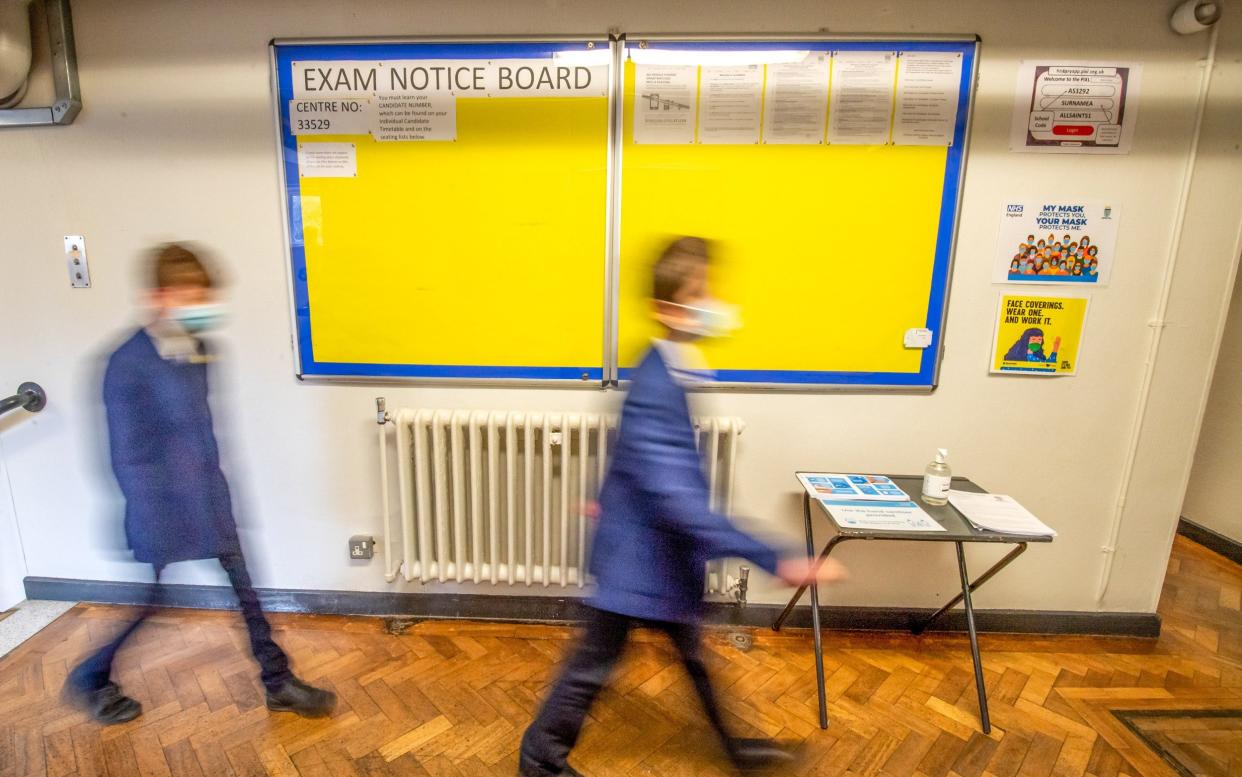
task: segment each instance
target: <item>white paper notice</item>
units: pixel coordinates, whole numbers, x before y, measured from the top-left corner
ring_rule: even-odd
[[[914,532],[938,532],[947,530],[915,503],[911,501],[896,503],[879,503],[829,499],[825,498],[820,501],[839,527],[853,529],[882,530]]]
[[[949,490],[949,499],[952,505],[977,528],[1004,533],[1038,536],[1056,536],[1056,532],[1038,519],[1010,496]]]
[[[648,65],[639,63],[635,65],[636,80],[634,142],[646,144],[688,144],[694,142],[698,67],[694,65]]]
[[[456,102],[458,98],[501,97],[605,97],[608,87],[608,65],[590,57],[581,61],[526,59],[475,60],[299,61],[291,64],[294,100],[289,103],[290,130],[294,135],[369,134],[380,141],[451,141],[456,139]]]
[[[315,135],[368,135],[374,122],[373,102],[368,98],[343,98],[339,99],[290,100],[289,105],[290,131],[294,136]]]
[[[811,54],[804,62],[771,64],[767,66],[764,103],[763,140],[764,144],[818,144],[824,142],[828,95],[830,58],[825,51]]]
[[[956,120],[963,59],[961,52],[905,52],[898,59],[895,115],[892,136],[893,144],[949,146],[952,142]]]
[[[356,150],[354,143],[306,142],[298,144],[298,166],[300,176],[304,178],[319,177],[355,177],[357,173]]]
[[[1138,63],[1021,61],[1019,65],[1018,80],[1011,131],[1011,150],[1062,153],[1128,153],[1136,123],[1142,66]]]
[[[893,106],[896,52],[835,52],[833,58],[828,138],[830,143],[876,145],[888,144]]]
[[[451,141],[456,139],[456,96],[441,92],[430,92],[413,95],[383,95],[378,98],[377,124],[374,136],[379,141]]]
[[[700,81],[699,127],[698,136],[699,142],[707,144],[754,144],[759,142],[763,80],[763,66],[758,64],[738,66],[702,66]]]
[[[903,344],[905,348],[918,349],[923,349],[927,348],[931,345],[933,333],[930,329],[921,327],[908,329],[905,333],[903,339]]]

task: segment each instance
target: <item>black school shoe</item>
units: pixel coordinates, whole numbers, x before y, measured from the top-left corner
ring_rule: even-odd
[[[293,712],[304,717],[313,718],[329,716],[337,704],[337,698],[335,693],[308,685],[295,677],[291,677],[284,684],[274,691],[269,689],[266,694],[266,705],[269,710],[280,712]]]
[[[65,697],[75,706],[84,711],[94,720],[102,725],[115,725],[131,721],[141,715],[142,707],[139,702],[121,693],[119,686],[111,681],[99,688],[89,691],[82,690],[67,682],[65,688]]]
[[[551,773],[544,769],[535,767],[523,759],[519,762],[519,773],[520,777],[551,777]],[[571,766],[566,765],[566,768],[557,773],[555,777],[585,777]]]
[[[777,766],[790,763],[794,757],[789,751],[772,740],[757,738],[731,738],[728,742],[728,751],[731,760],[740,771],[746,772],[767,770]]]

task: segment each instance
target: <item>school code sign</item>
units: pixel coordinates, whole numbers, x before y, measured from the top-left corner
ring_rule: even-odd
[[[563,63],[555,59],[354,61],[302,61],[291,63],[294,99],[289,102],[290,132],[294,135],[371,135],[378,140],[417,141],[450,141],[456,139],[456,103],[459,98],[528,97],[605,97],[608,89],[608,65]]]

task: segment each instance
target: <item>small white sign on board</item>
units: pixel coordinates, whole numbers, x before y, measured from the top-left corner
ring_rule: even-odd
[[[301,142],[298,149],[298,167],[300,176],[304,178],[325,177],[356,177],[357,171],[356,146],[352,143],[324,142]]]

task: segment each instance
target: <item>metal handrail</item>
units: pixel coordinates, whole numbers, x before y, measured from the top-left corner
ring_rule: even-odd
[[[40,411],[46,406],[47,400],[46,392],[35,382],[24,382],[18,388],[17,392],[13,395],[0,400],[0,415],[18,408],[23,408],[32,413],[36,413]]]

